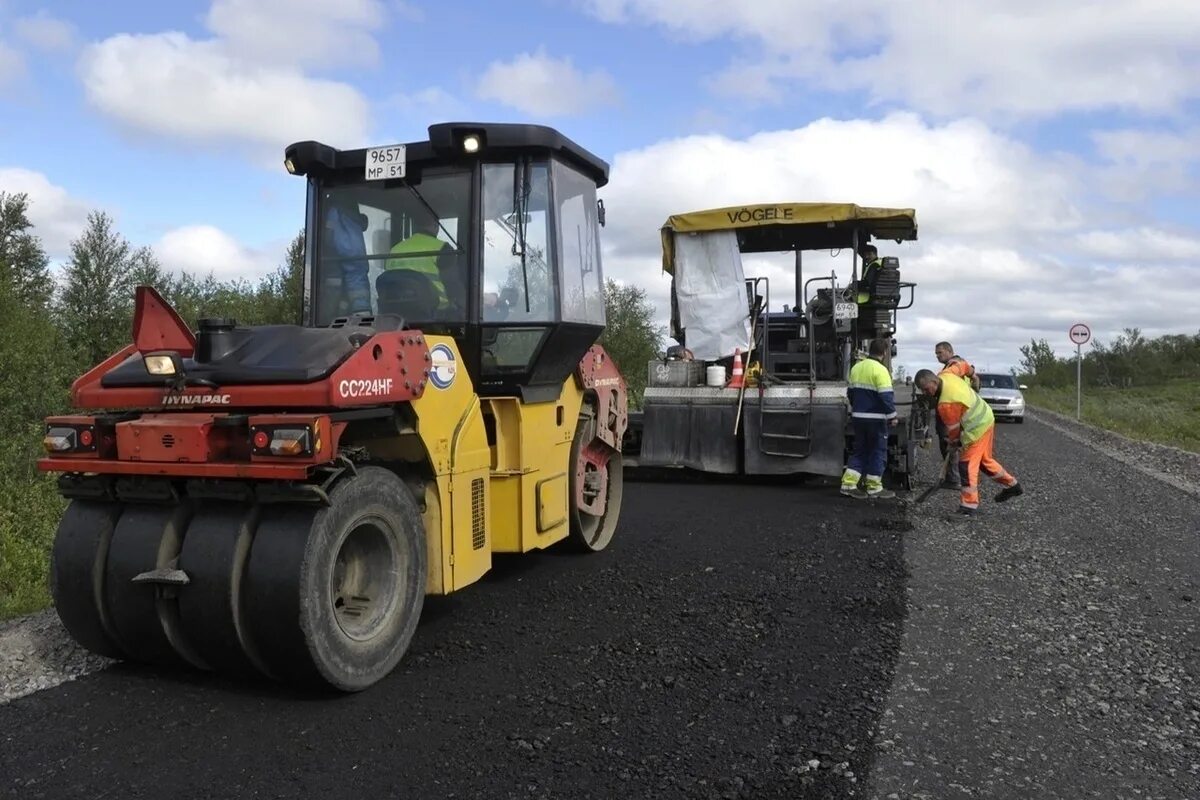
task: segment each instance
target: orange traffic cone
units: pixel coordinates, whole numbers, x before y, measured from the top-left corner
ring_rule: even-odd
[[[732,379],[727,383],[726,388],[742,388],[744,384],[744,375],[742,362],[740,354],[740,348],[736,348],[734,358],[732,370]]]

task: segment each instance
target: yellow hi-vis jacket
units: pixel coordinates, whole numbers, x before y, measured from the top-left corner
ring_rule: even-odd
[[[889,370],[882,362],[874,358],[868,357],[856,363],[850,371],[847,392],[851,405],[851,417],[863,419],[877,419],[886,420],[896,418],[897,414],[894,399],[894,390],[893,381]]]
[[[949,441],[960,440],[963,446],[968,446],[982,437],[994,424],[994,415],[989,405],[968,385],[962,379],[943,374],[938,400],[937,413],[947,429]]]
[[[857,286],[865,288],[868,287],[868,278],[873,268],[876,273],[882,269],[882,260],[877,257],[873,261],[864,264],[862,274]],[[865,304],[869,302],[871,298],[870,292],[863,290],[858,291],[856,299],[858,304]]]
[[[438,254],[446,243],[434,236],[423,233],[415,233],[391,247],[391,254],[403,257],[386,260],[385,269],[404,269],[426,274],[432,281],[437,292],[440,307],[447,307],[448,297],[438,267]]]

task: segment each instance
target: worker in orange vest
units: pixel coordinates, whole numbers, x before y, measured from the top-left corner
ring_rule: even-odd
[[[994,498],[999,503],[1023,494],[1023,489],[1015,477],[1006,470],[993,456],[995,421],[991,407],[962,379],[945,373],[938,375],[927,369],[917,371],[914,381],[919,391],[930,398],[936,398],[936,413],[946,428],[950,450],[959,450],[958,474],[961,483],[959,517],[973,516],[980,505],[978,483],[980,470],[1005,488]]]
[[[952,375],[961,378],[968,383],[974,391],[978,392],[980,385],[980,380],[976,374],[973,366],[967,360],[956,354],[950,342],[942,341],[935,344],[935,357],[939,363],[943,365],[938,375]],[[949,444],[945,428],[940,419],[936,419],[936,426],[941,454],[944,460],[949,450]],[[953,476],[958,474],[957,459],[952,459],[951,470],[948,470],[942,485],[947,488],[956,488],[960,485]]]

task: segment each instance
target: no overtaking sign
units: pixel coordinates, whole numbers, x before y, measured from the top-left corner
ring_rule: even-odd
[[[1082,375],[1081,364],[1082,366],[1081,347],[1090,340],[1090,329],[1086,324],[1080,323],[1072,325],[1069,331],[1069,336],[1071,340],[1077,347],[1077,401],[1076,416],[1077,420],[1081,420],[1081,397]]]

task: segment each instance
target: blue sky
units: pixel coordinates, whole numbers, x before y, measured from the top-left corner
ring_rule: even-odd
[[[916,207],[922,240],[898,251],[906,277],[920,281],[918,302],[901,330],[901,360],[916,367],[939,337],[996,369],[1016,363],[1018,345],[1043,335],[1066,352],[1065,320],[1087,320],[1102,339],[1133,325],[1150,332],[1197,331],[1200,281],[1177,283],[1170,303],[1160,288],[1181,276],[1200,277],[1197,175],[1200,152],[1200,18],[1183,0],[1157,0],[1143,5],[1101,0],[1084,20],[1074,0],[995,4],[962,0],[949,13],[937,2],[778,0],[737,5],[706,0],[536,0],[521,5],[413,0],[213,0],[173,3],[0,0],[0,191],[28,191],[34,218],[50,252],[60,259],[90,209],[107,210],[132,242],[153,246],[167,268],[254,276],[280,262],[285,242],[302,226],[303,182],[285,175],[280,162],[284,144],[311,137],[350,147],[422,138],[426,124],[453,118],[551,123],[613,164],[604,252],[608,275],[645,286],[665,317],[666,283],[657,271],[657,228],[669,213],[749,202],[827,200]],[[746,264],[786,281],[777,259]]]

